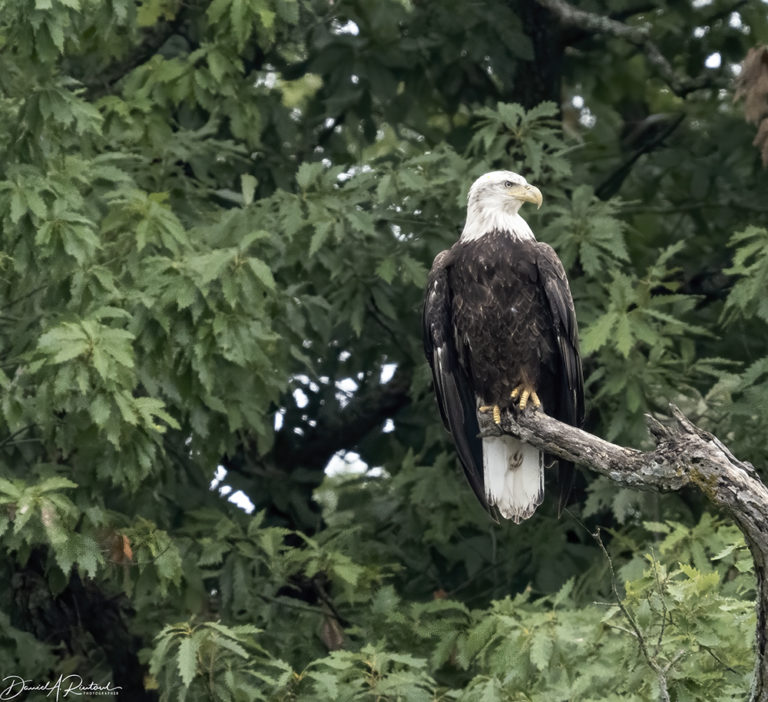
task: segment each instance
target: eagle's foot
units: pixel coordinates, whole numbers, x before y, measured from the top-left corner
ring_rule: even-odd
[[[478,409],[479,412],[486,413],[492,413],[494,422],[497,426],[501,424],[501,411],[499,405],[481,405]]]
[[[540,399],[534,389],[523,385],[520,385],[511,391],[510,398],[516,401],[519,397],[518,406],[521,411],[527,407],[529,400],[535,410],[541,409],[542,405]]]

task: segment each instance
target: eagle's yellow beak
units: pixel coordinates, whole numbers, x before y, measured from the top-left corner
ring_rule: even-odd
[[[537,209],[540,208],[543,201],[543,196],[538,188],[529,184],[524,185],[515,185],[508,191],[510,196],[522,201],[534,203],[537,205]]]

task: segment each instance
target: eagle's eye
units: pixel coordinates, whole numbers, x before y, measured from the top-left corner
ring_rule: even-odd
[[[504,181],[504,187],[506,188],[510,188],[514,186],[513,182],[509,180],[505,180],[507,181]]]

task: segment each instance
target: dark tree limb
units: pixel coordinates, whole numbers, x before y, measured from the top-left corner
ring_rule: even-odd
[[[612,444],[600,438],[540,413],[526,412],[514,414],[503,413],[501,426],[497,427],[485,417],[480,418],[483,435],[509,434],[558,457],[580,464],[627,487],[655,491],[678,490],[684,486],[693,484],[701,490],[709,501],[729,514],[743,533],[753,557],[757,582],[756,666],[750,702],[768,702],[768,660],[766,623],[768,612],[768,582],[766,578],[768,563],[768,489],[751,463],[739,461],[717,437],[697,427],[685,417],[677,407],[670,405],[673,423],[664,424],[647,415],[650,431],[656,443],[656,448],[645,452]]]
[[[618,192],[634,166],[641,156],[654,150],[659,146],[678,128],[685,118],[685,113],[679,115],[668,123],[666,127],[652,139],[648,140],[643,144],[623,163],[613,172],[607,176],[595,191],[596,196],[603,200],[607,200]]]
[[[712,86],[713,82],[710,74],[705,72],[695,78],[681,77],[651,39],[648,27],[629,25],[609,17],[579,9],[562,0],[536,0],[539,4],[551,11],[559,20],[563,26],[572,26],[588,32],[613,36],[628,42],[644,52],[648,61],[673,92],[680,97],[699,89]]]

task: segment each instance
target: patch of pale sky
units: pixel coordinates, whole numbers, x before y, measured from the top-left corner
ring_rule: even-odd
[[[297,407],[302,408],[306,407],[309,401],[308,397],[305,392],[301,389],[297,389],[293,391],[293,396],[296,403]]]
[[[359,455],[353,451],[340,451],[334,455],[325,468],[325,474],[330,477],[340,475],[367,475],[373,477],[380,477],[388,475],[387,471],[381,466],[376,466],[370,467],[366,462],[362,461]]]
[[[397,365],[393,363],[387,363],[382,366],[380,376],[380,383],[386,383],[390,381],[393,376],[397,367]]]
[[[356,175],[362,173],[367,173],[373,170],[371,166],[367,164],[363,164],[358,166],[354,166],[343,172],[338,175],[337,178],[340,182],[344,182],[350,179]]]
[[[589,108],[585,106],[581,109],[578,121],[583,126],[591,129],[596,123],[597,119],[596,117]]]
[[[350,398],[359,387],[357,381],[351,377],[337,381],[335,385],[338,391],[336,394],[336,398],[342,408],[347,405]]]
[[[232,487],[226,484],[222,484],[227,474],[226,469],[222,466],[218,466],[214,476],[210,484],[210,490],[216,490],[223,498],[228,496],[228,500],[243,510],[250,515],[254,510],[255,506],[245,493],[240,490],[232,492]]]
[[[277,72],[273,71],[266,71],[257,77],[254,83],[254,87],[259,87],[263,86],[269,89],[273,89],[277,85],[278,76]]]
[[[337,20],[335,20],[332,25],[333,32],[338,35],[348,35],[357,36],[359,33],[359,27],[354,21],[350,20],[343,24]]]

